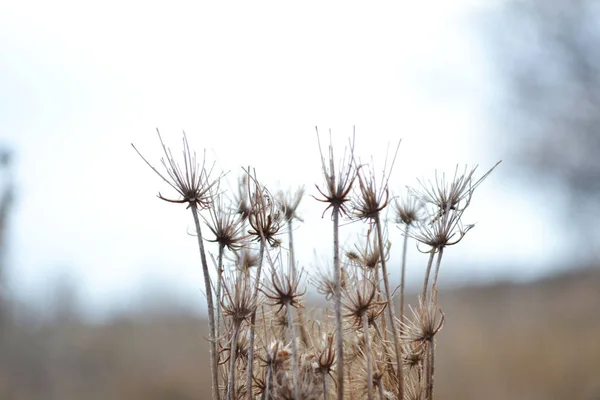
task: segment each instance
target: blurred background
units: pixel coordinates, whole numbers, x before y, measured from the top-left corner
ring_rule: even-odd
[[[322,181],[316,126],[325,145],[330,131],[339,155],[355,129],[358,156],[382,169],[385,157],[402,141],[389,185],[395,195],[440,171],[452,175],[457,165],[477,165],[479,177],[500,159],[504,161],[476,191],[466,219],[477,224],[461,244],[447,252],[440,279],[440,301],[448,319],[440,340],[435,392],[442,399],[600,399],[600,131],[600,3],[589,0],[546,0],[386,2],[374,4],[304,2],[295,6],[277,2],[241,3],[108,1],[96,4],[62,0],[53,2],[24,1],[0,3],[0,399],[203,399],[209,386],[202,277],[190,221],[184,208],[162,202],[155,195],[169,189],[141,160],[129,143],[158,165],[161,150],[155,128],[160,129],[168,145],[178,152],[183,128],[193,146],[218,171],[228,171],[222,187],[234,191],[242,167],[255,166],[258,178],[273,190],[305,187],[307,193],[299,209],[304,220],[295,231],[299,263],[310,273],[330,252],[330,222],[312,196]],[[423,277],[426,259],[409,245],[408,281],[415,289]],[[391,265],[399,266],[401,234],[390,217]],[[364,226],[344,225],[345,245],[349,248]]]

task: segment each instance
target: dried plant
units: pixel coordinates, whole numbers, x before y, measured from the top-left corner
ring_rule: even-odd
[[[474,191],[497,165],[477,180],[473,177],[475,169],[456,170],[452,181],[446,182],[444,174],[436,175],[434,181],[422,180],[420,190],[411,189],[402,197],[391,197],[388,184],[398,149],[388,166],[387,158],[381,176],[377,178],[372,164],[359,164],[354,158],[354,139],[338,165],[330,144],[327,160],[321,151],[321,166],[326,185],[317,188],[317,200],[327,205],[323,215],[331,210],[333,226],[333,261],[321,263],[308,279],[318,293],[333,303],[333,316],[310,308],[304,310],[304,271],[299,266],[294,249],[294,219],[299,221],[298,208],[304,194],[304,188],[274,196],[249,167],[239,181],[233,204],[227,204],[217,178],[211,179],[211,170],[198,163],[184,135],[183,164],[177,163],[159,135],[165,156],[161,161],[167,172],[161,174],[144,159],[180,196],[176,199],[160,199],[187,205],[193,213],[207,293],[213,389],[212,399],[309,400],[349,399],[434,400],[436,337],[443,328],[446,318],[438,302],[437,280],[445,248],[459,243],[473,226],[463,223],[463,216],[471,201]],[[404,295],[407,243],[411,240],[417,243],[417,249],[428,255],[422,292],[406,317]],[[400,316],[396,319],[388,266],[392,252],[385,214],[389,204],[393,209],[392,221],[400,226],[403,236],[400,287]],[[206,239],[218,247],[218,257],[213,258],[218,275],[216,298],[219,318],[215,328],[212,290],[200,224],[200,211],[206,214],[201,216],[214,238]],[[339,233],[340,217],[368,222],[366,232],[351,249],[346,249],[343,266],[340,254]],[[280,238],[288,229],[287,249]],[[266,274],[261,273],[266,262]]]
[[[396,324],[395,309],[392,300],[392,295],[388,275],[385,250],[387,246],[383,239],[383,228],[380,213],[389,203],[389,191],[388,184],[395,162],[400,144],[399,142],[389,167],[387,166],[388,160],[386,155],[386,157],[380,182],[376,179],[374,170],[372,166],[364,165],[360,166],[358,174],[358,192],[353,201],[353,215],[357,218],[366,221],[375,226],[377,237],[377,248],[379,249],[383,283],[384,283],[388,314],[395,348],[396,360],[396,366],[399,398],[403,398],[403,388],[404,382],[402,364],[402,349],[399,338],[399,330]]]
[[[325,180],[325,189],[323,190],[316,186],[322,197],[315,200],[328,204],[323,214],[332,209],[334,254],[333,259],[335,290],[336,338],[336,350],[338,357],[338,368],[337,391],[339,400],[344,398],[344,360],[341,295],[341,265],[339,253],[339,219],[341,215],[349,216],[349,210],[346,203],[350,201],[350,194],[357,175],[354,166],[354,138],[350,143],[350,148],[348,156],[344,155],[336,173],[334,151],[330,143],[328,154],[328,163],[324,158],[317,129],[317,136],[321,158],[322,170]]]

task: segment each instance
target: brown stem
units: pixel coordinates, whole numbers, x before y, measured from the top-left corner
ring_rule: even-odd
[[[371,348],[370,339],[369,335],[367,313],[363,312],[362,316],[363,332],[365,340],[365,357],[367,365],[367,388],[368,400],[373,400],[373,386],[372,371]]]
[[[198,211],[194,204],[191,204],[191,208],[197,233],[197,236],[203,271],[209,320],[209,340],[210,344],[209,349],[211,361],[212,389],[212,394],[213,400],[219,400],[218,366],[217,361],[215,330],[215,325],[214,308],[212,294],[211,281],[207,264],[199,219],[198,215]]]
[[[223,267],[223,263],[224,245],[219,243],[218,263],[217,268],[218,275],[217,290],[217,314],[216,333],[216,337],[219,338],[221,334],[221,313],[222,315],[221,308],[222,283]]]
[[[400,334],[402,335],[404,328],[403,329],[405,310],[405,277],[406,267],[407,249],[408,237],[410,226],[406,225],[404,236],[403,245],[402,263],[401,270],[401,284],[400,288],[401,290],[400,313]]]
[[[427,291],[429,278],[433,261],[433,260],[435,253],[435,249],[431,249],[430,255],[427,266],[426,271],[424,282],[423,290],[421,298],[421,301],[425,304],[427,297]]]
[[[445,247],[440,247],[439,250],[437,259],[436,263],[436,267],[434,275],[434,278],[432,286],[432,291],[437,289],[437,283],[439,270],[443,254],[444,248]]]
[[[233,336],[231,340],[230,351],[230,369],[228,379],[228,384],[227,389],[226,400],[231,400],[232,396],[236,392],[235,381],[235,366],[237,358],[237,346],[240,324],[238,321],[234,321],[234,329]]]
[[[392,301],[387,270],[386,260],[384,252],[383,235],[379,215],[377,214],[375,218],[375,223],[377,231],[378,242],[384,283],[386,295],[388,313],[390,320],[390,325],[393,336],[396,355],[398,387],[399,399],[404,399],[404,381],[402,363],[402,348],[400,344],[396,322],[395,313]]]
[[[288,326],[291,337],[292,348],[293,360],[293,374],[294,394],[295,400],[300,400],[298,384],[299,381],[298,354],[296,339],[296,335],[295,328],[293,324],[293,319],[291,309],[289,302],[286,305],[286,310],[288,322]]]
[[[334,203],[333,208],[333,233],[334,237],[333,241],[334,249],[334,270],[335,292],[335,313],[336,335],[337,371],[337,398],[340,400],[344,400],[344,355],[343,342],[342,319],[341,290],[341,266],[339,252],[339,222],[340,206]]]
[[[434,378],[434,360],[435,348],[433,338],[429,340],[429,348],[430,352],[429,357],[427,376],[427,380],[426,399],[433,400]]]
[[[255,329],[256,313],[256,308],[252,313],[250,322],[249,333],[248,365],[247,366],[247,396],[248,400],[252,400],[252,388],[253,370],[254,348]],[[266,240],[262,236],[261,238],[259,254],[259,259],[257,268],[255,285],[253,293],[253,304],[256,304],[258,296],[259,286],[265,248],[265,244]]]

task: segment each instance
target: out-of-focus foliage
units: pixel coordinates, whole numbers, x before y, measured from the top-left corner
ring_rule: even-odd
[[[557,183],[570,197],[568,217],[577,217],[581,233],[588,234],[598,221],[595,217],[600,206],[600,3],[592,0],[508,0],[494,10],[491,19],[494,23],[486,25],[491,34],[490,53],[501,77],[500,84],[505,95],[499,129],[505,142],[513,149],[520,167],[545,178],[542,182]]]

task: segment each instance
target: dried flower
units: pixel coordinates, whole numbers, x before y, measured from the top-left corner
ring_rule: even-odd
[[[434,182],[428,181],[418,181],[421,185],[421,190],[413,190],[416,196],[426,203],[432,204],[439,210],[440,216],[452,210],[459,211],[464,211],[469,204],[474,191],[501,162],[499,161],[479,179],[473,183],[473,176],[477,168],[477,165],[469,170],[466,165],[461,175],[457,165],[452,181],[448,183],[444,174],[439,178],[436,170]]]
[[[234,251],[241,249],[244,245],[243,225],[241,220],[237,218],[234,214],[226,210],[222,202],[222,195],[215,196],[214,206],[209,209],[210,221],[204,218],[207,225],[215,237],[215,239],[207,241],[216,242],[224,248]]]
[[[280,204],[274,200],[268,190],[257,181],[255,177],[250,177],[255,190],[249,190],[250,194],[250,202],[251,208],[248,217],[248,221],[252,229],[248,231],[249,235],[254,237],[254,240],[259,242],[264,241],[272,247],[278,247],[281,241],[275,237],[280,232],[283,213]]]
[[[175,159],[170,149],[166,147],[157,128],[157,131],[165,156],[160,160],[166,171],[166,176],[160,172],[146,160],[133,144],[132,145],[135,150],[151,169],[158,175],[182,197],[175,200],[165,198],[159,192],[158,197],[165,201],[175,203],[187,203],[189,207],[194,207],[200,209],[208,208],[212,202],[212,198],[211,189],[217,184],[221,177],[211,180],[210,177],[212,169],[206,171],[205,159],[203,159],[201,166],[197,161],[196,153],[190,150],[185,131],[183,134],[183,171],[180,165]]]
[[[313,197],[318,201],[329,204],[323,213],[323,215],[331,208],[338,209],[340,214],[349,216],[349,210],[345,204],[350,201],[350,194],[356,175],[356,171],[353,167],[354,139],[350,142],[350,153],[347,155],[345,151],[338,169],[337,175],[334,160],[333,146],[329,144],[329,166],[328,168],[322,152],[318,133],[317,129],[317,137],[319,144],[319,148],[321,155],[322,169],[326,184],[324,191],[317,185],[315,185],[322,198]]]

